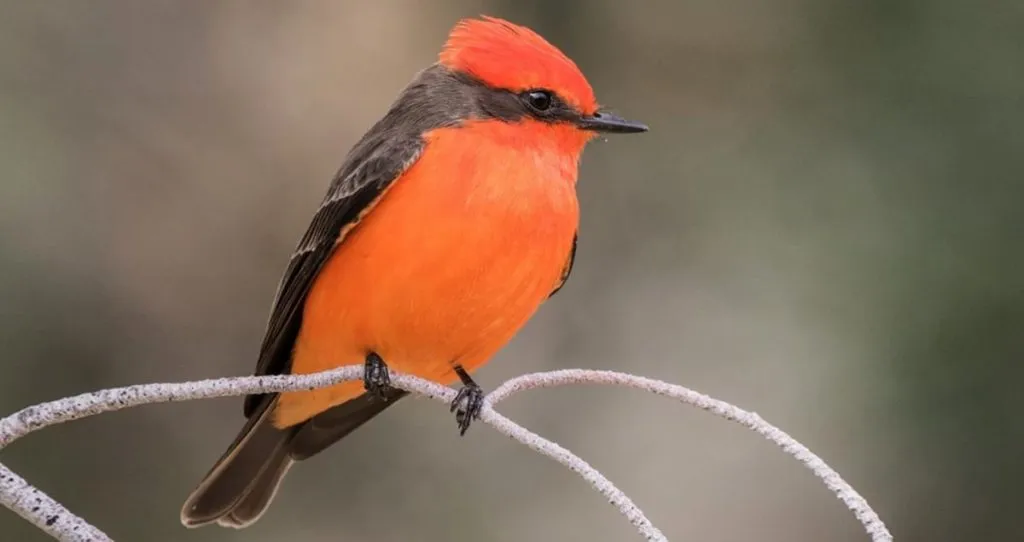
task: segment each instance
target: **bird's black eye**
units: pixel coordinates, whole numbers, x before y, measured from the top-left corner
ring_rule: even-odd
[[[543,90],[531,90],[533,91],[528,91],[523,94],[524,99],[531,109],[540,112],[547,111],[551,107],[554,100],[552,95],[550,92]]]

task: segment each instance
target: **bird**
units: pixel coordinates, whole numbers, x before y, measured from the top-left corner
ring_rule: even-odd
[[[647,125],[624,119],[598,104],[592,87],[573,60],[533,30],[496,17],[484,16],[459,20],[450,31],[436,61],[416,74],[385,113],[348,152],[286,267],[275,296],[254,374],[306,374],[348,365],[363,365],[363,378],[320,389],[246,396],[243,411],[247,420],[235,439],[185,501],[180,520],[188,528],[211,524],[244,529],[263,515],[291,467],[329,447],[407,395],[390,383],[391,369],[447,385],[462,384],[451,406],[461,436],[480,413],[484,391],[470,376],[516,335],[539,307],[566,284],[575,262],[579,217],[576,186],[580,159],[586,144],[601,134],[648,132]]]

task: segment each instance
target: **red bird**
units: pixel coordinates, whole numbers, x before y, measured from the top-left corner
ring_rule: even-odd
[[[189,528],[211,523],[238,528],[250,525],[265,511],[290,466],[331,446],[406,394],[389,385],[388,367],[447,385],[460,379],[463,386],[453,406],[462,434],[478,414],[484,394],[469,374],[484,364],[519,331],[543,302],[562,287],[574,264],[579,210],[575,188],[581,151],[598,132],[631,133],[647,131],[647,127],[600,110],[590,85],[574,62],[532,30],[499,19],[461,20],[451,32],[437,62],[419,73],[385,114],[350,151],[292,258],[279,285],[255,374],[309,373],[364,362],[364,380],[317,390],[247,396],[244,411],[248,419],[241,432],[184,504],[180,520]]]

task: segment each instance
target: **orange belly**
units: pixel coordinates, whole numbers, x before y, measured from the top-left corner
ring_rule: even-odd
[[[335,250],[311,289],[304,308],[303,323],[293,353],[292,373],[309,373],[363,362],[368,352],[377,352],[391,368],[445,384],[455,382],[455,363],[472,372],[483,364],[515,335],[553,290],[567,261],[578,222],[578,208],[575,193],[576,161],[538,148],[519,149],[463,128],[438,130],[428,138],[428,146],[420,159],[401,176]],[[275,426],[287,427],[363,393],[363,383],[356,381],[318,390],[281,394],[274,416]]]

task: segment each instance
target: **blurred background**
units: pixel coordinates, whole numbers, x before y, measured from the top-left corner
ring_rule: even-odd
[[[576,60],[605,104],[652,127],[650,134],[591,143],[580,170],[581,233],[573,279],[477,379],[486,389],[527,371],[575,367],[624,370],[689,386],[756,411],[820,454],[870,501],[900,541],[1024,540],[1024,421],[1024,135],[1024,4],[1015,2],[780,0],[626,2],[607,0],[303,2],[3,2],[0,40],[0,413],[71,394],[126,384],[248,374],[252,370],[277,280],[345,152],[386,109],[415,72],[433,62],[449,28],[461,17],[490,13],[533,27]],[[482,425],[460,439],[447,409],[423,400],[404,402],[325,453],[293,470],[267,515],[247,531],[181,528],[179,506],[243,423],[239,398],[136,408],[47,429],[4,450],[1,461],[119,540],[174,541],[636,540],[632,526],[575,475]],[[810,473],[761,437],[705,413],[633,390],[586,387],[528,392],[501,405],[505,414],[582,455],[628,493],[672,541],[866,541],[855,519]],[[0,539],[27,542],[47,539],[14,514],[0,509]]]

